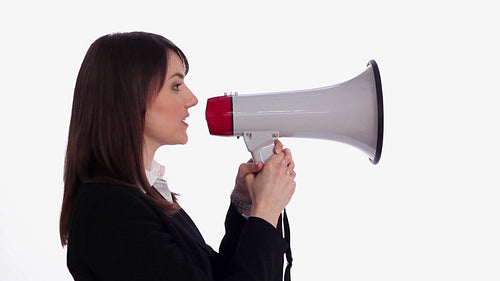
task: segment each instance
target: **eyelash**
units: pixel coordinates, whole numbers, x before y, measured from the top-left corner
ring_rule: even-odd
[[[173,89],[176,91],[180,91],[179,87],[183,84],[181,83],[177,83],[173,85]]]

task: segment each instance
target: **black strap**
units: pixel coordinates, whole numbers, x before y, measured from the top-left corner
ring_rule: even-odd
[[[288,245],[285,255],[286,255],[287,263],[284,276],[284,281],[290,281],[291,279],[291,273],[292,261],[293,261],[290,244],[290,230],[288,218],[285,208],[283,215],[283,217],[284,237]]]

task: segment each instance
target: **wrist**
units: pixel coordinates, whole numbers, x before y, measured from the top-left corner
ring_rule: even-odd
[[[231,201],[232,204],[238,209],[239,213],[246,217],[250,216],[252,209],[252,204],[244,201],[240,200],[238,196],[233,192],[230,197]]]
[[[276,214],[276,212],[269,211],[264,208],[259,208],[258,206],[254,206],[250,214],[251,217],[257,217],[262,219],[273,225],[276,229],[278,221],[280,213]]]
[[[237,185],[235,185],[233,190],[231,196],[233,196],[239,200],[243,202],[248,204],[252,204],[252,199],[247,189],[245,188],[241,188]]]

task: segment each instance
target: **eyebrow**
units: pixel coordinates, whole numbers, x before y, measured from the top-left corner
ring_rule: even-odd
[[[176,76],[180,78],[180,79],[184,79],[185,78],[185,74],[178,72],[176,73],[175,73],[169,77],[168,78],[168,79],[172,79],[171,78]]]

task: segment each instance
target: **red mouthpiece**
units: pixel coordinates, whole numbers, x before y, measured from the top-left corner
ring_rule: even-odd
[[[229,136],[233,135],[233,129],[232,106],[232,97],[228,96],[220,96],[207,99],[206,114],[206,118],[209,129],[210,134],[213,135]]]

